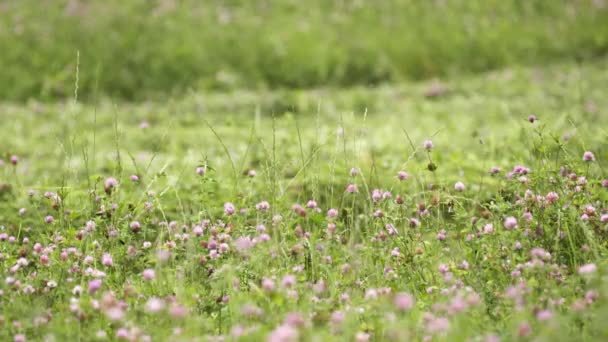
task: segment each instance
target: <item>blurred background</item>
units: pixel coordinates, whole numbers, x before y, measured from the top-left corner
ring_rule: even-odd
[[[77,66],[79,100],[87,101],[98,95],[129,101],[166,98],[193,91],[245,89],[278,89],[365,86],[404,81],[434,78],[447,78],[516,65],[535,65],[570,60],[583,63],[608,53],[608,3],[604,0],[335,0],[182,0],[2,0],[0,4],[0,95],[1,101],[55,100],[73,97]]]

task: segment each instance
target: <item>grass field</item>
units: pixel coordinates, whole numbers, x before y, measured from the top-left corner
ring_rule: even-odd
[[[70,97],[60,102],[3,103],[0,107],[0,273],[0,340],[73,340],[273,341],[602,341],[608,339],[607,273],[608,197],[608,112],[608,60],[602,58],[580,65],[568,62],[529,68],[514,67],[443,82],[433,81],[340,89],[212,92],[194,92],[167,101],[127,103],[101,96],[85,104]]]

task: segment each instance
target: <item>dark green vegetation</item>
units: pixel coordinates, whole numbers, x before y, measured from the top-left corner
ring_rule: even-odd
[[[184,93],[191,89],[288,88],[365,85],[450,75],[458,75],[520,64],[535,64],[558,60],[585,61],[606,53],[608,46],[608,8],[604,0],[442,0],[424,1],[402,0],[367,1],[285,0],[228,1],[116,0],[94,1],[64,0],[11,0],[0,2],[0,98],[5,100],[52,99],[72,97],[78,50],[80,99],[91,99],[97,92],[124,99],[147,99],[153,96]]]

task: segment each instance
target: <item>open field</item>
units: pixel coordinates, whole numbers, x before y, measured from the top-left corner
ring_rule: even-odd
[[[402,83],[371,88],[194,93],[162,102],[123,103],[103,97],[85,104],[69,98],[59,103],[0,104],[0,273],[0,340],[134,340],[353,341],[607,341],[607,320],[608,142],[608,60],[600,58],[592,63],[563,63],[534,68],[517,67],[441,82]]]

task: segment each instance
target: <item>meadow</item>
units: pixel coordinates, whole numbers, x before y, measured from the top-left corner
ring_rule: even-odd
[[[490,342],[521,341],[608,341],[608,97],[608,2],[604,0],[307,0],[0,0],[0,341],[358,341]]]
[[[0,339],[10,341],[74,341],[78,340],[177,341],[597,341],[608,340],[606,261],[608,225],[607,123],[608,60],[602,58],[586,63],[563,62],[536,67],[511,67],[445,81],[404,82],[370,88],[357,86],[340,89],[196,92],[168,100],[129,103],[102,96],[90,102],[78,101],[78,94],[55,102],[2,103],[0,127]]]

